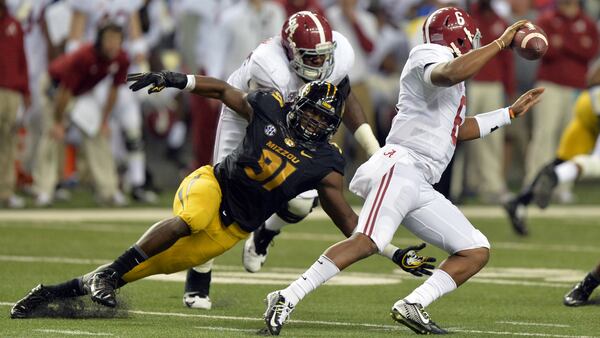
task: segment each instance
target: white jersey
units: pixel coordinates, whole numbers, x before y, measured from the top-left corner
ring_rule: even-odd
[[[281,38],[277,36],[270,39],[259,45],[237,70],[226,81],[231,85],[245,92],[258,88],[275,88],[288,100],[296,95],[301,86],[306,83],[290,68],[289,61],[281,44]],[[213,162],[218,163],[234,150],[244,137],[247,121],[240,117],[235,112],[224,106],[217,129]],[[332,73],[325,80],[337,85],[345,78],[352,67],[354,62],[354,52],[347,39],[338,32],[333,31],[333,40],[337,46],[334,52],[334,67]]]
[[[458,131],[465,118],[465,106],[466,100],[464,83],[460,83],[450,87],[439,87],[432,84],[430,76],[435,64],[451,61],[455,58],[449,48],[435,44],[422,44],[412,49],[400,78],[400,89],[398,101],[396,107],[397,111],[385,144],[396,144],[407,148],[412,155],[419,159],[425,169],[427,178],[431,184],[437,183],[452,157],[456,146]]]
[[[86,26],[84,36],[84,41],[94,41],[96,32],[98,28],[105,20],[109,20],[123,27],[125,34],[127,34],[128,30],[129,21],[131,14],[139,10],[143,5],[142,0],[129,0],[125,1],[117,0],[68,0],[72,10],[81,12],[87,16]]]

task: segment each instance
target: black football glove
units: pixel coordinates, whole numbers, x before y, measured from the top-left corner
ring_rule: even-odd
[[[419,277],[426,275],[432,275],[432,270],[436,267],[427,263],[435,262],[436,258],[418,255],[418,251],[419,251],[426,247],[426,243],[422,243],[417,246],[412,246],[402,249],[398,249],[393,255],[392,260],[405,271]]]
[[[185,74],[166,71],[159,72],[137,73],[127,74],[127,82],[136,81],[128,87],[135,92],[147,86],[151,86],[148,90],[148,94],[159,92],[165,88],[172,87],[180,89],[184,89],[187,84],[187,77]]]

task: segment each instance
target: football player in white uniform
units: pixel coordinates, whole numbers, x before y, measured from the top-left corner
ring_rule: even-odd
[[[272,38],[259,45],[244,62],[227,80],[229,84],[243,91],[259,88],[275,88],[287,99],[293,97],[301,86],[307,82],[315,80],[325,80],[339,87],[349,86],[348,73],[353,66],[354,54],[352,47],[344,36],[332,30],[324,17],[318,14],[302,10],[292,15],[285,21],[280,35]],[[282,204],[281,208],[250,236],[245,245],[243,255],[244,266],[249,273],[259,271],[266,258],[268,245],[284,225],[298,222],[305,218],[316,205],[316,191],[313,190],[302,194],[290,201]],[[235,149],[244,136],[248,122],[229,108],[224,107],[221,113],[216,136],[213,162],[218,163]],[[355,138],[370,156],[379,149],[379,145],[356,99],[351,92],[346,101],[343,121],[347,128],[354,133]],[[209,308],[208,290],[212,260],[203,266],[189,271],[184,296],[184,303],[190,307]]]
[[[481,48],[477,48],[480,37],[479,31],[468,14],[462,9],[448,7],[437,10],[428,17],[423,27],[425,43],[413,48],[401,75],[397,113],[386,141],[386,145],[358,169],[350,185],[350,190],[366,199],[354,234],[350,238],[332,246],[297,280],[285,289],[267,294],[266,325],[272,334],[278,334],[294,308],[303,297],[353,263],[382,250],[390,241],[401,223],[418,237],[447,252],[449,256],[422,285],[393,305],[391,315],[398,322],[421,334],[442,334],[447,332],[435,324],[424,310],[426,306],[463,283],[480,270],[488,262],[490,245],[486,237],[469,222],[456,206],[433,189],[432,185],[438,181],[454,153],[457,141],[464,141],[483,137],[498,128],[511,123],[512,119],[521,116],[540,99],[543,88],[533,89],[519,98],[512,106],[472,117],[465,117],[465,81],[476,73],[499,52],[509,46],[517,29],[527,21],[522,20],[509,27],[500,38]]]

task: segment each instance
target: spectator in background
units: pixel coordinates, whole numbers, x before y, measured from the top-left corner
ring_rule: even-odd
[[[579,0],[557,0],[557,9],[541,13],[538,24],[548,36],[549,49],[542,59],[539,67],[536,87],[546,87],[545,99],[533,110],[533,123],[532,138],[528,148],[526,182],[531,182],[538,171],[553,158],[561,134],[569,120],[572,107],[577,94],[581,89],[585,88],[585,81],[589,63],[597,53],[599,44],[596,23],[581,10]],[[563,193],[561,200],[568,201],[571,196]]]
[[[221,20],[218,31],[220,39],[216,40],[213,46],[217,53],[214,60],[218,63],[215,70],[221,79],[227,79],[239,66],[242,61],[247,58],[254,48],[266,39],[279,34],[281,28],[286,18],[285,11],[281,5],[275,1],[263,0],[242,0],[234,6],[225,9],[221,14]],[[217,34],[213,29],[211,34]]]
[[[9,0],[6,7],[20,23],[24,34],[24,45],[27,62],[29,89],[29,93],[38,93],[39,82],[41,75],[47,71],[48,60],[58,55],[49,39],[45,13],[47,9],[51,4],[52,0],[27,1]],[[26,129],[25,148],[20,158],[23,169],[26,175],[31,175],[35,166],[35,155],[41,135],[43,109],[40,95],[31,95],[31,103],[22,124]],[[36,205],[45,205],[50,198],[49,196],[32,191],[36,196]]]
[[[507,177],[508,180],[514,179],[520,183],[525,175],[526,150],[530,137],[531,122],[532,114],[528,114],[525,118],[524,123],[512,124],[505,128],[506,138],[506,162],[507,173],[511,173],[511,177]],[[531,88],[535,86],[537,70],[539,66],[539,60],[527,60],[523,58],[516,53],[512,53],[514,64],[514,69],[517,95],[521,95]],[[533,5],[533,0],[509,0],[511,12],[506,19],[510,22],[514,22],[525,19],[535,23],[537,20],[538,14]]]
[[[16,117],[20,104],[24,102],[25,107],[29,107],[30,97],[27,64],[24,46],[24,36],[21,26],[18,21],[9,14],[5,0],[0,0],[0,57],[0,104],[0,207],[17,208],[22,208],[25,204],[22,198],[18,197],[14,192],[16,180],[15,165],[15,156],[17,133]]]
[[[331,7],[326,10],[326,16],[330,23],[332,28],[345,36],[354,48],[355,60],[354,65],[348,74],[352,88],[352,92],[360,104],[369,125],[373,127],[376,125],[373,103],[367,82],[369,74],[368,58],[375,48],[374,44],[377,37],[377,19],[373,14],[361,8],[357,4],[358,0],[338,0],[337,4]],[[344,144],[345,129],[340,129],[334,137],[334,140],[340,145]],[[359,157],[352,159],[355,165],[359,165],[367,159],[366,153],[361,148]]]
[[[108,23],[99,29],[95,44],[84,44],[72,53],[64,54],[52,62],[48,69],[48,76],[42,76],[39,95],[43,96],[43,105],[48,110],[44,115],[44,125],[38,152],[38,158],[34,176],[37,191],[51,194],[58,180],[58,148],[64,139],[65,131],[66,113],[70,102],[72,101],[71,119],[76,116],[86,116],[85,123],[76,124],[81,129],[83,150],[85,155],[86,163],[89,168],[99,202],[119,206],[127,203],[119,189],[116,168],[110,147],[108,120],[118,98],[118,87],[125,82],[129,61],[121,47],[123,36],[120,26]],[[110,75],[110,87],[105,91],[93,90]]]
[[[468,187],[474,190],[483,202],[491,204],[499,203],[507,200],[507,188],[504,173],[504,142],[505,134],[504,129],[499,129],[483,140],[468,145],[468,151],[466,167],[468,174],[465,178]],[[487,63],[467,84],[467,109],[469,116],[481,111],[490,111],[500,106],[505,106],[506,98],[515,98],[514,64],[511,50],[504,50]],[[480,0],[471,6],[471,15],[482,35],[481,44],[486,45],[502,35],[508,25],[494,10],[491,5],[492,0]]]
[[[318,0],[277,0],[285,9],[287,18],[288,17],[297,12],[302,11],[309,11],[314,12],[322,16],[325,16],[323,9],[321,5]]]
[[[125,51],[132,62],[132,67],[129,72],[145,71],[149,69],[146,57],[148,50],[147,40],[144,38],[139,13],[143,5],[142,0],[130,0],[126,1],[112,0],[68,0],[73,12],[69,39],[66,48],[67,52],[72,51],[84,42],[93,42],[99,27],[109,21],[122,27],[125,39]],[[142,117],[140,102],[126,86],[120,86],[118,100],[111,115],[110,125],[111,133],[110,139],[113,153],[119,164],[123,165],[127,170],[123,180],[125,190],[130,191],[132,199],[146,203],[157,203],[157,196],[153,191],[146,189],[146,160],[143,146]],[[85,124],[87,117],[83,111],[74,111],[77,115],[72,116],[75,124],[81,123]],[[101,86],[97,86],[95,90],[108,92],[111,83],[105,82]]]
[[[374,49],[368,58],[369,72],[370,76],[367,77],[367,82],[372,99],[377,125],[373,126],[377,133],[377,137],[380,141],[380,143],[384,143],[390,128],[392,119],[396,115],[395,106],[397,102],[397,94],[399,91],[399,79],[401,71],[409,54],[408,43],[406,36],[403,31],[399,29],[392,24],[393,20],[390,16],[389,7],[380,2],[376,2],[368,9],[376,15],[378,31],[376,40],[374,42]]]

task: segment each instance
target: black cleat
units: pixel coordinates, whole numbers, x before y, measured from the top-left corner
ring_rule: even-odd
[[[114,270],[110,268],[106,268],[95,273],[91,278],[89,282],[89,288],[92,301],[108,307],[114,308],[117,304],[115,292],[120,278],[119,274]]]
[[[11,309],[11,319],[20,319],[29,317],[33,311],[41,305],[50,302],[55,298],[54,294],[41,284],[40,284],[35,287],[23,298],[16,303]]]
[[[421,304],[415,303],[409,303],[403,300],[397,302],[394,305],[390,313],[391,317],[397,322],[406,326],[416,333],[419,334],[448,334],[448,331],[441,328],[431,320],[429,314],[424,309]]]
[[[540,173],[532,188],[533,196],[533,200],[539,208],[544,209],[549,205],[554,189],[558,183],[558,178],[554,170],[555,166],[545,166]]]
[[[590,296],[593,291],[585,287],[583,282],[579,282],[564,296],[563,303],[564,305],[573,307],[578,306],[584,305],[587,303]]]
[[[265,300],[267,307],[264,315],[264,319],[267,326],[267,328],[271,335],[279,335],[281,329],[285,322],[289,319],[290,315],[294,309],[294,305],[293,305],[282,296],[279,291],[275,291],[268,294]]]
[[[518,235],[524,236],[528,236],[528,229],[525,222],[525,210],[526,206],[520,203],[518,199],[514,199],[502,204],[507,213],[513,229]]]

